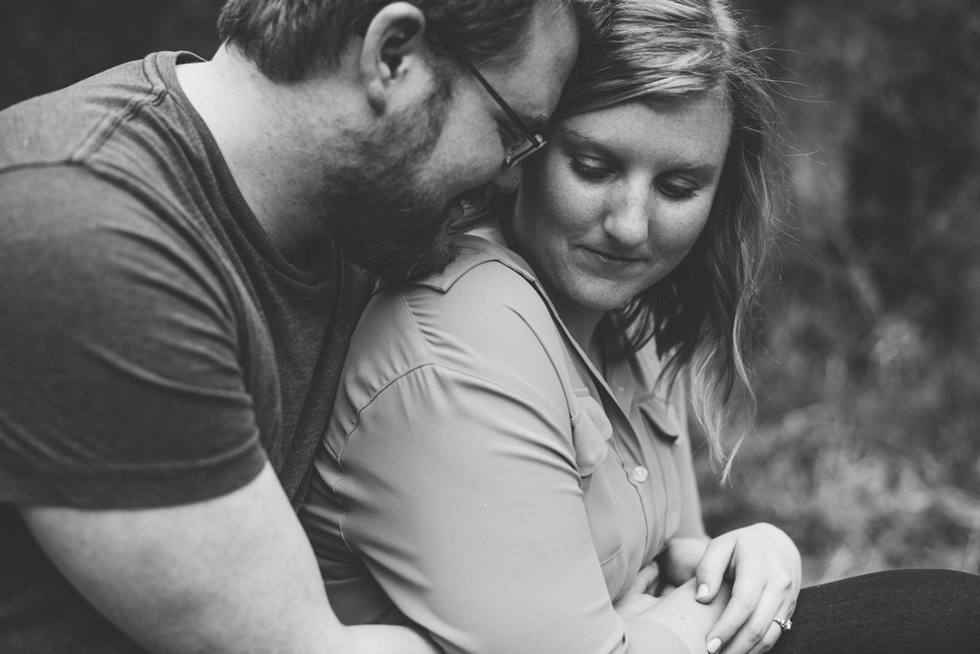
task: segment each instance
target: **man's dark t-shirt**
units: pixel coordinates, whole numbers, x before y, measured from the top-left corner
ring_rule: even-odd
[[[194,56],[160,53],[108,71],[67,89],[22,103],[0,115],[0,652],[129,652],[141,651],[83,600],[54,568],[25,527],[15,506],[50,505],[90,508],[152,507],[192,502],[226,494],[253,480],[268,459],[295,507],[302,500],[315,447],[327,417],[350,334],[372,286],[368,275],[343,261],[332,242],[325,240],[312,267],[302,271],[283,259],[249,210],[208,130],[179,89],[174,65]]]

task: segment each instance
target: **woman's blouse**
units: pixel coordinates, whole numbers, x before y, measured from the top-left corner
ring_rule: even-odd
[[[513,252],[476,236],[457,237],[461,255],[441,274],[409,287],[379,291],[369,304],[354,335],[330,422],[316,458],[316,469],[301,517],[313,543],[333,609],[346,624],[415,622],[427,629],[447,652],[519,654],[600,654],[629,651],[630,631],[611,605],[673,536],[704,536],[680,388],[669,399],[657,379],[661,369],[651,346],[609,369],[607,385],[568,335],[529,266]],[[679,644],[672,632],[651,621],[669,652]]]

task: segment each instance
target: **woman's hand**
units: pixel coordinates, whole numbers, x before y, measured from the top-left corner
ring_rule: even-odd
[[[717,622],[709,631],[706,638],[707,652],[714,654],[724,646],[724,654],[756,654],[768,651],[781,636],[781,627],[773,620],[789,618],[794,611],[801,584],[802,570],[800,554],[791,539],[781,530],[770,524],[761,523],[729,532],[710,541],[696,569],[698,587],[697,600],[702,603],[711,603],[726,578],[732,581],[731,598]]]
[[[700,538],[690,537],[677,537],[668,541],[664,549],[658,556],[660,576],[660,594],[668,592],[673,588],[680,586],[695,577],[698,566],[704,554],[709,541],[707,537]]]

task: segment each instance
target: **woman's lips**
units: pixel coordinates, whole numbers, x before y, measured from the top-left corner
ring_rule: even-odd
[[[634,255],[625,255],[617,253],[613,253],[605,250],[597,249],[582,245],[582,249],[589,253],[600,260],[618,264],[626,264],[639,262],[645,259]]]

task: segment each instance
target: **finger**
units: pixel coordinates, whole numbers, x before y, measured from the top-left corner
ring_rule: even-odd
[[[775,592],[767,586],[751,614],[737,630],[735,634],[727,641],[722,651],[726,654],[746,654],[753,651],[760,643],[764,643],[767,638],[778,637],[778,633],[772,632],[771,628],[775,626],[778,631],[779,627],[774,621],[774,617],[788,615],[785,605],[785,596],[780,592]]]
[[[798,591],[795,591],[791,596],[791,597],[786,603],[786,608],[779,612],[778,612],[776,617],[786,618],[790,618],[795,613],[795,609],[798,597]]]
[[[697,583],[696,601],[706,604],[712,602],[720,589],[726,573],[731,565],[736,539],[727,535],[723,535],[709,542],[695,572]]]
[[[782,628],[776,622],[772,622],[767,630],[765,635],[760,642],[750,649],[748,654],[762,654],[772,649],[782,634]],[[727,649],[724,654],[728,654]]]
[[[724,651],[741,653],[745,649],[750,650],[773,633],[770,629],[777,617],[784,618],[792,615],[795,609],[798,592],[791,574],[780,568],[767,569],[767,574],[763,591],[750,618],[741,626],[730,640]]]
[[[724,645],[728,645],[756,613],[759,608],[765,586],[765,575],[758,572],[750,574],[741,569],[733,584],[731,596],[716,624],[708,632],[706,639],[708,653],[714,654]],[[770,593],[768,604],[761,607],[763,612],[768,612],[768,619],[763,622],[764,615],[759,615],[752,627],[758,632],[748,645],[740,649],[736,647],[733,651],[739,653],[747,651],[749,647],[762,638],[770,621],[781,603],[782,597],[774,598]],[[744,643],[748,637],[746,633],[740,640]]]

